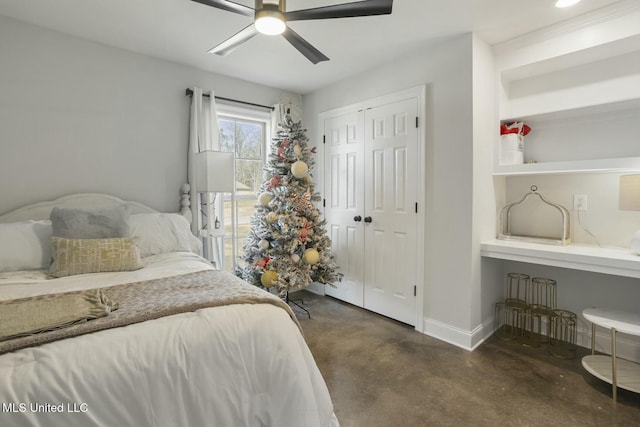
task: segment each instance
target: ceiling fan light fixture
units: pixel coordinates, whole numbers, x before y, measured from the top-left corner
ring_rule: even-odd
[[[277,35],[281,34],[285,31],[286,27],[284,16],[276,5],[265,4],[262,9],[256,11],[254,24],[257,31],[266,35]]]
[[[281,34],[287,41],[313,64],[329,60],[329,58],[289,27],[287,22],[326,19],[363,17],[368,16],[388,15],[392,13],[393,0],[349,0],[345,3],[341,3],[291,11],[287,11],[286,0],[253,0],[256,7],[252,8],[239,3],[235,0],[190,0],[214,8],[224,10],[245,16],[254,16],[254,22],[210,50],[209,52],[224,56],[259,33],[270,35]]]

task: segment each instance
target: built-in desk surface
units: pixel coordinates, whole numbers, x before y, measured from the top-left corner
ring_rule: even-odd
[[[621,248],[603,248],[595,246],[574,244],[565,246],[517,241],[501,240],[497,239],[481,243],[481,256],[486,257],[544,265],[636,278],[640,278],[640,256],[631,253],[629,249]]]

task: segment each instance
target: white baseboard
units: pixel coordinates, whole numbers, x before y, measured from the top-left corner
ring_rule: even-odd
[[[472,351],[493,334],[494,330],[494,326],[493,319],[488,319],[482,324],[470,331],[464,330],[457,327],[446,324],[433,319],[424,318],[424,322],[423,333],[434,338],[438,339],[466,350]],[[640,363],[640,338],[624,334],[617,333],[616,348],[617,356],[620,358]],[[599,328],[596,332],[596,351],[602,353],[611,355],[611,334],[606,331]],[[591,328],[579,328],[577,331],[576,344],[587,349],[591,348]],[[547,329],[543,324],[543,330]]]
[[[433,319],[424,318],[423,333],[427,335],[464,349],[468,351],[472,351],[493,334],[493,320],[489,319],[482,324],[478,326],[471,331],[467,331],[438,321]]]

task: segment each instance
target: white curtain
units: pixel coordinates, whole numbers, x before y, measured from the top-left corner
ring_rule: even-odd
[[[268,142],[271,143],[273,138],[277,135],[278,131],[281,130],[281,124],[286,114],[287,105],[281,104],[274,104],[273,109],[271,113],[271,140]]]
[[[195,154],[202,151],[211,150],[219,150],[219,129],[216,111],[214,90],[208,91],[208,97],[203,96],[203,89],[194,86],[191,105],[188,159],[188,181],[190,185],[190,194],[192,214],[192,232],[199,236],[205,225],[208,232],[212,230],[214,219],[214,207],[212,202],[213,198],[212,194],[202,192],[202,201],[196,185]],[[205,245],[209,259],[212,246],[211,239],[205,239]],[[206,215],[205,220],[200,213],[201,205],[205,205]]]

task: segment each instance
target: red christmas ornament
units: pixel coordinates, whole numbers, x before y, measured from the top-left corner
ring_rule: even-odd
[[[275,175],[277,176],[272,177],[269,183],[266,188],[268,191],[277,186],[278,186],[282,178],[280,175]]]
[[[291,143],[290,142],[289,140],[283,140],[279,146],[277,152],[278,159],[282,160],[282,154],[287,146]]]
[[[299,238],[302,243],[305,243],[308,235],[309,230],[311,229],[311,225],[308,221],[304,220],[303,221],[303,227],[300,231],[300,236]]]
[[[269,263],[271,259],[270,257],[266,257],[262,259],[255,262],[254,265],[261,268],[265,269],[268,263]]]

